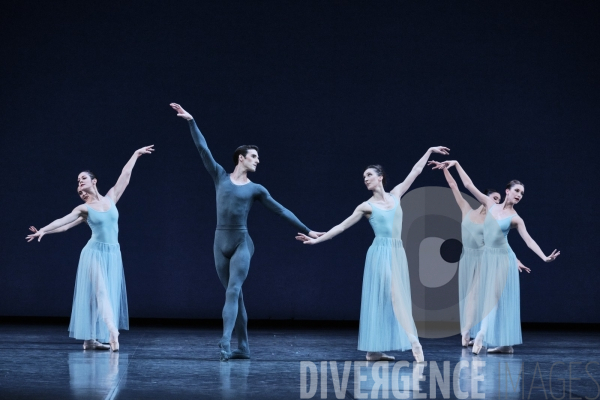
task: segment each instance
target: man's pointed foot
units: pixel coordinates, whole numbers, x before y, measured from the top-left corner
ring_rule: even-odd
[[[223,361],[228,361],[231,357],[232,353],[231,353],[229,344],[225,344],[220,342],[219,344],[220,352],[220,360]]]

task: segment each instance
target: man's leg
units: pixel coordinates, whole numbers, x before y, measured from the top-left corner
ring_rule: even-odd
[[[231,358],[236,359],[250,359],[250,354],[247,327],[248,319],[243,298],[243,291],[240,290],[238,305],[238,312],[235,327],[236,334],[238,342],[238,349],[233,351]],[[249,266],[251,257],[253,256],[254,250],[254,246],[252,240],[247,233],[245,240],[242,246],[245,246],[249,256],[248,261],[248,266]]]
[[[223,318],[223,336],[219,343],[221,350],[221,359],[226,360],[231,357],[230,346],[231,336],[240,308],[241,287],[247,276],[250,264],[251,252],[242,239],[228,262],[229,265],[228,272],[224,271],[225,267],[223,259],[227,259],[220,252],[215,252],[215,259],[217,262],[217,269],[220,279],[224,285],[227,277],[226,286],[226,299],[222,314]],[[245,307],[243,307],[243,301],[241,301],[241,310],[245,317]],[[242,232],[236,232],[230,236],[237,236]],[[244,318],[241,321],[245,332],[245,327]],[[234,237],[229,239],[235,239]],[[243,234],[248,235],[244,232]]]
[[[232,351],[230,359],[250,359],[250,353],[248,339],[247,324],[248,320],[246,311],[245,306],[243,300],[243,294],[241,290],[240,292],[238,303],[238,311],[237,318],[235,324],[235,330],[237,338],[238,344],[238,349]]]

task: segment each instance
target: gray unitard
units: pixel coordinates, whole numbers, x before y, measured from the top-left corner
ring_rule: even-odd
[[[221,281],[227,290],[225,306],[223,310],[224,330],[222,342],[228,345],[234,325],[238,335],[246,336],[246,318],[241,289],[242,285],[247,275],[254,250],[253,242],[247,232],[247,216],[254,201],[259,201],[271,211],[279,215],[303,233],[307,234],[311,231],[291,212],[275,201],[263,186],[252,182],[242,185],[237,185],[232,182],[228,173],[214,160],[205,140],[194,120],[190,120],[189,124],[192,136],[205,166],[214,181],[216,190],[217,224],[214,243],[214,250],[215,264]]]

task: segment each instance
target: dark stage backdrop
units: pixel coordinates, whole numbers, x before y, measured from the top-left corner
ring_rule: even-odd
[[[215,219],[214,185],[203,167],[186,125],[168,106],[177,101],[196,118],[217,161],[231,171],[231,153],[240,144],[259,144],[261,164],[251,179],[269,189],[272,195],[314,230],[326,230],[343,220],[369,195],[362,182],[363,167],[374,162],[386,166],[393,184],[401,182],[429,146],[447,145],[480,188],[504,186],[511,178],[525,182],[526,195],[517,208],[532,236],[547,254],[557,247],[562,253],[556,262],[547,265],[525,246],[516,230],[509,235],[511,246],[532,274],[521,274],[522,321],[532,322],[600,322],[598,219],[598,134],[600,126],[600,2],[371,2],[329,1],[163,2],[46,2],[4,1],[0,15],[0,130],[1,209],[0,312],[2,316],[69,316],[79,253],[91,234],[86,224],[63,234],[45,236],[41,243],[25,243],[28,225],[43,226],[77,207],[76,177],[83,168],[96,172],[102,194],[111,187],[134,150],[154,143],[157,152],[138,160],[130,185],[119,203],[120,235],[131,317],[184,318],[220,318],[224,294],[214,269],[212,249]],[[244,290],[249,318],[358,320],[364,257],[374,235],[366,220],[329,242],[311,248],[294,241],[295,230],[256,203],[248,222],[256,251]],[[441,172],[425,170],[412,187],[447,186]]]

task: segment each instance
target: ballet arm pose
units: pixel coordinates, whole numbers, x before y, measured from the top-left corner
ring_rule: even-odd
[[[454,166],[457,170],[465,187],[482,203],[488,207],[488,211],[495,204],[493,200],[478,190],[464,170],[457,161],[453,160],[445,161],[433,168],[442,168],[446,169]],[[531,238],[526,229],[523,219],[517,215],[512,220],[512,224],[516,225],[518,231],[521,236],[529,248],[537,254],[540,258],[546,262],[554,261],[561,253],[555,249],[549,256],[545,255],[537,243]]]
[[[447,168],[438,168],[434,167],[434,169],[442,169],[445,177],[459,207],[462,213],[462,217],[464,218],[468,212],[472,210],[472,208],[468,202],[464,199],[461,193],[458,188],[458,186],[456,182]],[[427,165],[433,165],[437,166],[441,163],[434,161],[429,161]]]
[[[357,223],[362,217],[371,212],[370,206],[365,202],[357,207],[352,214],[352,215],[345,219],[345,220],[317,238],[311,238],[304,234],[300,233],[296,237],[296,239],[303,242],[303,244],[313,245],[324,241],[329,240],[338,235]]]
[[[73,222],[69,223],[51,231],[46,232],[45,234],[50,234],[61,233],[66,231],[80,224],[80,223],[85,221],[84,217],[79,217],[78,219]],[[39,231],[33,226],[30,226],[29,230],[35,233]],[[28,242],[34,239],[32,237]]]
[[[266,188],[260,186],[259,189],[260,190],[258,195],[256,198],[259,202],[269,210],[274,213],[278,215],[299,230],[304,232],[312,238],[316,238],[325,234],[322,232],[318,232],[312,231],[305,226],[293,213],[274,200]]]
[[[420,175],[428,160],[432,153],[436,153],[446,155],[448,155],[450,150],[449,148],[442,146],[438,146],[429,148],[423,156],[413,167],[411,171],[402,183],[399,184],[390,191],[391,194],[395,196],[399,199],[406,193],[418,175]]]
[[[520,235],[530,249],[546,262],[552,262],[560,255],[560,251],[555,250],[548,256],[546,256],[539,246],[528,233],[523,220],[520,216],[516,215],[512,220],[512,224],[515,224]]]
[[[206,140],[199,129],[192,116],[177,103],[171,103],[170,106],[177,112],[177,116],[187,120],[189,125],[193,140],[199,152],[205,167],[215,182],[217,181],[219,176],[226,173],[223,167],[215,161],[208,147]]]
[[[363,217],[372,212],[371,206],[364,202],[356,208],[352,215],[342,222],[331,229],[323,235],[315,239],[309,239],[306,235],[299,233],[296,239],[303,242],[305,244],[316,244],[334,237],[355,224]],[[411,171],[402,183],[396,186],[390,193],[399,199],[410,187],[416,178],[422,171],[432,153],[444,154],[445,155],[449,154],[450,149],[444,146],[430,147],[422,158],[414,165]]]
[[[106,196],[110,197],[114,202],[116,204],[122,195],[129,183],[132,173],[133,168],[135,165],[138,158],[145,154],[151,154],[155,149],[153,148],[154,144],[149,146],[146,146],[136,150],[130,159],[126,164],[122,170],[122,172],[117,181],[115,185],[107,192]]]
[[[59,228],[64,229],[58,232],[64,231],[76,225],[75,222],[79,219],[84,220],[87,216],[87,209],[84,203],[76,207],[72,212],[61,218],[57,219],[51,223],[46,226],[27,236],[26,239],[29,242],[38,237],[38,242],[40,242],[43,236],[48,233],[59,233],[57,232],[51,232]],[[68,228],[64,227],[67,225],[72,225]]]
[[[435,162],[431,163],[436,165],[432,169],[446,169],[450,168],[454,166],[458,172],[463,184],[467,190],[472,193],[477,200],[486,206],[488,210],[494,205],[496,204],[492,199],[477,189],[470,178],[466,173],[459,163],[455,160],[450,160],[439,163]]]

